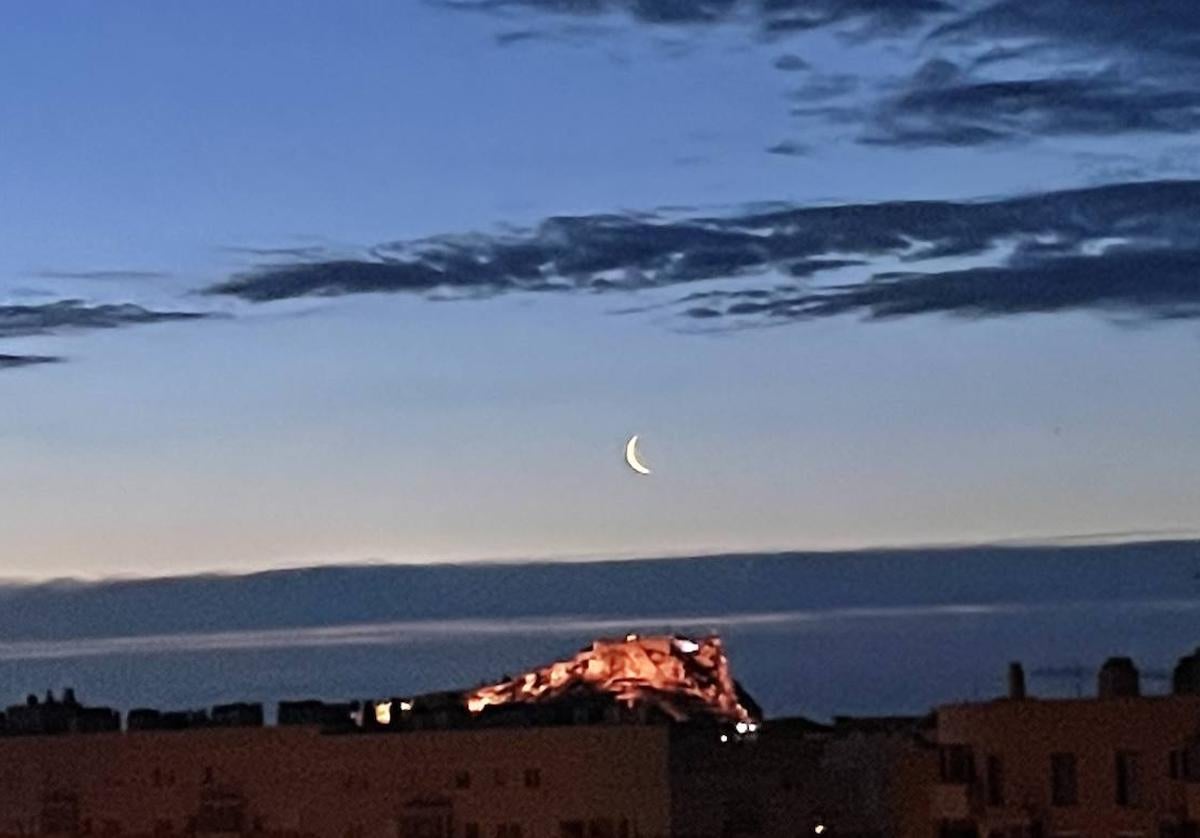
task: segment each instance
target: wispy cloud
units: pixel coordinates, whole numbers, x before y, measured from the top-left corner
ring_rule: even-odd
[[[669,28],[681,37],[718,25],[749,24],[759,43],[768,45],[780,38],[831,28],[862,43],[881,37],[905,39],[928,63],[914,70],[863,70],[861,77],[834,72],[821,77],[822,68],[791,52],[774,58],[773,67],[790,74],[812,73],[813,79],[790,93],[794,99],[848,97],[835,109],[793,108],[794,115],[839,126],[857,124],[859,143],[898,147],[967,146],[1066,136],[1106,137],[1134,133],[1191,133],[1200,128],[1200,8],[1189,2],[1126,3],[1121,0],[1096,0],[1083,16],[1071,0],[701,0],[438,0],[446,8],[489,12],[506,21],[535,19],[542,29],[520,28],[498,36],[499,42],[552,35],[555,20],[611,16],[634,26]]]
[[[151,310],[135,304],[90,304],[77,300],[59,300],[44,304],[0,305],[0,339],[50,335],[89,330],[121,328],[131,326],[164,322],[194,320],[212,316],[201,312]],[[0,354],[0,369],[6,369],[59,362],[63,359],[59,356]]]
[[[864,142],[903,146],[966,145],[1067,135],[1098,137],[1138,133],[1192,133],[1200,126],[1200,5],[1183,2],[1130,4],[1115,0],[1099,0],[1088,5],[1086,16],[1071,0],[1000,0],[966,4],[962,12],[940,22],[924,41],[925,52],[937,56],[867,110]]]
[[[1200,181],[1152,181],[1052,192],[983,201],[913,201],[821,206],[783,206],[716,217],[675,218],[646,214],[552,217],[531,230],[503,235],[448,236],[379,245],[362,257],[269,264],[212,286],[207,292],[261,302],[299,297],[368,293],[447,294],[473,298],[510,293],[640,291],[717,280],[737,280],[735,285],[686,295],[675,301],[688,318],[733,318],[758,323],[800,320],[856,313],[874,319],[931,313],[975,317],[1075,310],[1105,311],[1150,320],[1200,317],[1200,221],[1193,209],[1200,204]],[[861,268],[854,281],[830,285],[814,281],[828,271]],[[977,264],[946,267],[948,257],[972,258]],[[880,268],[885,260],[905,268]]]
[[[946,60],[940,60],[922,67],[899,93],[886,98],[875,106],[861,142],[899,146],[972,145],[1066,135],[1108,136],[1136,132],[1187,134],[1200,128],[1200,93],[1190,84],[1168,88],[1151,79],[1128,77],[1113,69],[1087,74],[1040,76],[998,80],[972,76]]]
[[[32,336],[75,330],[108,329],[150,323],[199,319],[210,315],[197,312],[151,310],[135,304],[88,304],[78,300],[62,300],[51,303],[35,305],[14,305],[0,306],[0,338]]]
[[[26,355],[0,354],[0,370],[55,363],[60,362],[62,359],[58,357],[41,355]]]
[[[46,270],[38,271],[34,275],[40,278],[53,279],[82,280],[150,280],[167,278],[171,275],[165,272],[130,269],[111,269],[101,270],[93,269],[76,271],[64,270]]]
[[[985,618],[1017,615],[1083,613],[1099,610],[1133,615],[1148,613],[1193,613],[1200,610],[1200,602],[1190,599],[1161,599],[1136,601],[986,602],[810,609],[757,613],[661,615],[634,615],[616,618],[556,616],[500,619],[453,619],[364,623],[215,632],[200,632],[42,640],[0,641],[0,661],[71,659],[120,655],[177,654],[218,651],[250,651],[375,646],[405,646],[488,637],[589,636],[635,632],[701,633],[736,630],[802,631],[807,627],[854,621],[905,621]]]
[[[562,17],[596,17],[602,15],[621,15],[632,21],[650,25],[693,27],[751,20],[763,35],[778,35],[821,28],[837,24],[853,24],[868,30],[890,32],[910,28],[929,16],[947,13],[954,7],[942,0],[439,0],[440,5],[452,9],[485,12],[508,16],[524,13],[541,13]]]

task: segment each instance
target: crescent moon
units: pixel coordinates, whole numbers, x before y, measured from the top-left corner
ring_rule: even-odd
[[[651,470],[641,463],[638,457],[636,448],[638,439],[638,435],[634,435],[628,441],[625,448],[625,455],[626,461],[630,468],[637,473],[643,475],[647,475],[651,474]]]

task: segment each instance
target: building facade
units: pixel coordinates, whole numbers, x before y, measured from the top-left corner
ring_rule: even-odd
[[[1128,659],[1111,659],[1100,672],[1096,698],[1044,699],[1026,697],[1019,672],[1008,697],[988,702],[944,706],[937,711],[933,740],[938,750],[938,777],[928,800],[936,831],[944,838],[1021,838],[1099,838],[1103,836],[1195,836],[1200,818],[1200,695],[1177,685],[1172,695],[1142,696],[1136,669]]]
[[[679,663],[675,654],[693,655],[692,647],[639,641],[636,647],[605,646],[596,658],[583,657],[508,681],[477,711],[457,692],[366,702],[283,702],[271,726],[258,705],[230,704],[204,711],[131,710],[122,729],[114,711],[81,706],[73,694],[9,707],[0,726],[0,836],[333,838],[1200,838],[1200,654],[1182,658],[1169,695],[1143,696],[1133,661],[1113,658],[1100,670],[1095,698],[1045,699],[1027,696],[1020,667],[1011,668],[1009,695],[990,701],[945,705],[924,718],[836,718],[828,725],[799,718],[761,721],[717,658]],[[606,692],[598,659],[620,675],[617,695]]]
[[[328,836],[335,838],[661,838],[670,835],[671,793],[668,760],[670,729],[664,726],[590,725],[577,727],[353,733],[325,733],[314,727],[245,727],[0,738],[0,835],[158,836],[197,835]]]

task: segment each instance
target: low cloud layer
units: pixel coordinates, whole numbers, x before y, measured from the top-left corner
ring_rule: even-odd
[[[1090,309],[1149,321],[1200,317],[1200,181],[1153,181],[1104,186],[974,202],[916,201],[777,208],[721,217],[667,218],[648,215],[602,215],[550,218],[528,232],[506,235],[447,236],[378,246],[362,257],[269,264],[208,288],[208,292],[258,303],[299,297],[383,293],[480,297],[506,293],[638,291],[683,286],[709,280],[734,280],[734,285],[687,294],[676,300],[680,312],[694,319],[734,318],[752,323],[858,314],[873,319],[935,313],[975,317]],[[833,270],[842,270],[837,285],[817,282]]]

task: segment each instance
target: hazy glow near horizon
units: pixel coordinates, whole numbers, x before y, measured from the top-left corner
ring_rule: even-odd
[[[1166,318],[1121,329],[1093,310],[985,318],[928,316],[866,322],[867,312],[702,334],[672,306],[686,296],[738,288],[731,275],[753,249],[732,254],[730,273],[671,288],[647,280],[637,293],[511,293],[468,287],[451,303],[407,293],[312,296],[263,304],[194,292],[266,264],[367,252],[382,243],[431,241],[466,254],[481,233],[507,237],[556,217],[539,244],[568,236],[562,217],[646,212],[704,218],[766,200],[802,204],[972,198],[1092,185],[1117,165],[1194,178],[1197,160],[1178,150],[1188,136],[1034,136],[1022,144],[973,145],[859,142],[836,133],[888,83],[921,65],[918,31],[850,42],[821,27],[780,41],[761,37],[741,23],[678,29],[618,15],[588,19],[597,31],[583,40],[567,17],[530,12],[519,20],[539,37],[513,37],[514,19],[442,7],[217,2],[196,10],[137,1],[120,7],[20,8],[0,34],[0,69],[29,81],[0,104],[1,224],[9,236],[0,260],[0,308],[69,300],[223,314],[207,320],[26,329],[0,310],[0,577],[147,575],[313,563],[652,555],[1055,537],[1074,533],[1195,528],[1200,500],[1200,377],[1195,320]],[[886,242],[876,254],[849,254],[826,287],[910,268],[909,256]],[[613,452],[634,426],[655,444],[653,480],[634,480]],[[756,288],[807,291],[820,284],[770,265],[755,275]],[[993,265],[1003,254],[947,250],[932,259],[946,271]],[[649,269],[637,264],[589,278],[599,288],[644,279]],[[1084,256],[1120,250],[1127,240],[1103,235],[1080,245]],[[723,261],[704,246],[657,267]],[[844,109],[821,124],[804,121],[801,105]],[[63,356],[64,363],[17,366],[16,356]],[[604,227],[620,253],[638,249]]]

